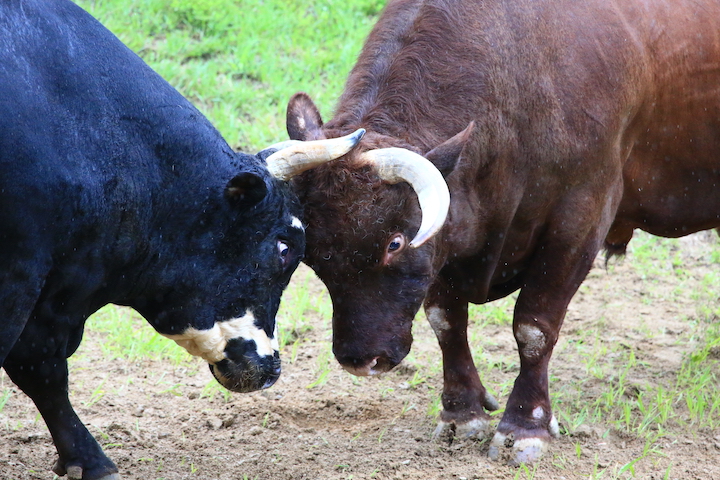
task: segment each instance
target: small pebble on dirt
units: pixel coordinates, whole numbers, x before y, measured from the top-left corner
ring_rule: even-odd
[[[223,424],[222,420],[216,417],[212,417],[207,420],[206,423],[208,427],[215,430],[220,429],[223,425]]]

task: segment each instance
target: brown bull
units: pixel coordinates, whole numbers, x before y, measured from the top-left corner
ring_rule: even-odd
[[[557,429],[548,394],[548,363],[571,299],[604,243],[614,253],[623,252],[636,227],[669,238],[720,226],[720,4],[717,0],[552,0],[395,0],[388,5],[366,42],[331,121],[325,124],[307,94],[295,95],[288,106],[288,132],[293,140],[336,138],[363,127],[368,132],[358,146],[343,158],[295,177],[294,186],[304,204],[307,227],[306,261],[326,285],[333,301],[334,355],[347,370],[362,375],[385,371],[397,365],[410,350],[412,319],[422,303],[442,349],[445,375],[440,430],[453,425],[459,435],[483,434],[496,403],[481,384],[467,343],[468,303],[485,303],[519,290],[512,326],[520,354],[520,372],[490,447],[490,457],[497,457],[508,436],[514,438],[511,463],[536,461]]]

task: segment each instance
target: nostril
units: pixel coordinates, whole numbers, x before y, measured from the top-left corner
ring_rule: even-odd
[[[369,361],[365,360],[355,359],[348,361],[343,361],[339,359],[339,361],[344,369],[350,373],[357,376],[368,376],[377,374],[386,371],[382,369],[378,370],[376,367],[380,361],[382,363],[381,357],[375,357]]]
[[[376,357],[373,364],[371,368],[374,370],[374,373],[380,373],[387,372],[393,369],[397,364],[392,362],[389,358],[382,356],[384,357]]]
[[[266,389],[274,385],[278,378],[278,376],[273,376],[269,378],[265,381],[265,382],[261,388],[262,389]]]

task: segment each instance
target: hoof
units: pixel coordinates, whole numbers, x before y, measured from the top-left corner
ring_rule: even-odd
[[[489,419],[481,418],[476,418],[466,422],[461,423],[453,421],[447,422],[440,420],[432,436],[433,440],[436,440],[442,436],[448,434],[453,437],[461,439],[484,438],[488,432],[490,427],[490,423]]]
[[[68,466],[67,469],[67,476],[68,480],[82,480],[82,475],[83,471],[82,467],[78,466]]]
[[[488,452],[488,456],[491,460],[496,461],[500,460],[504,449],[507,448],[511,449],[507,461],[508,465],[513,466],[518,466],[523,464],[530,465],[538,461],[547,449],[548,441],[535,437],[525,438],[518,440],[512,440],[512,434],[508,435],[496,432],[491,442]]]
[[[549,427],[549,431],[550,435],[554,438],[559,438],[560,435],[559,424],[555,416],[553,415],[550,422]]]
[[[52,470],[57,475],[61,477],[67,474],[67,480],[83,480],[83,469],[81,466],[75,465],[64,467],[59,460],[58,460]],[[112,473],[96,479],[94,480],[122,480],[119,473]]]
[[[533,464],[539,460],[548,449],[549,439],[546,435],[542,436],[515,439],[513,433],[505,434],[500,432],[496,432],[490,444],[488,452],[488,457],[492,460],[497,461],[507,454],[507,463],[512,466],[527,465]],[[555,417],[553,416],[548,426],[548,432],[550,437],[557,438],[559,435],[559,426]]]
[[[447,433],[453,434],[452,429],[453,431],[453,422],[446,422],[439,420],[435,430],[434,431],[432,436],[432,440],[438,440],[442,436]]]

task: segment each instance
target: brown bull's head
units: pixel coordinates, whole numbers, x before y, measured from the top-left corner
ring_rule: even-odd
[[[473,125],[422,156],[402,141],[370,130],[358,146],[338,161],[326,164],[295,177],[292,184],[303,204],[307,239],[305,261],[327,286],[333,303],[333,352],[344,368],[357,375],[368,375],[389,370],[398,364],[409,352],[412,341],[412,321],[443,262],[441,241],[437,235],[446,220],[450,202],[449,190],[443,177],[452,172],[472,129]],[[305,94],[297,94],[288,106],[288,131],[292,139],[304,141],[333,138],[352,128],[324,128],[316,107]]]

